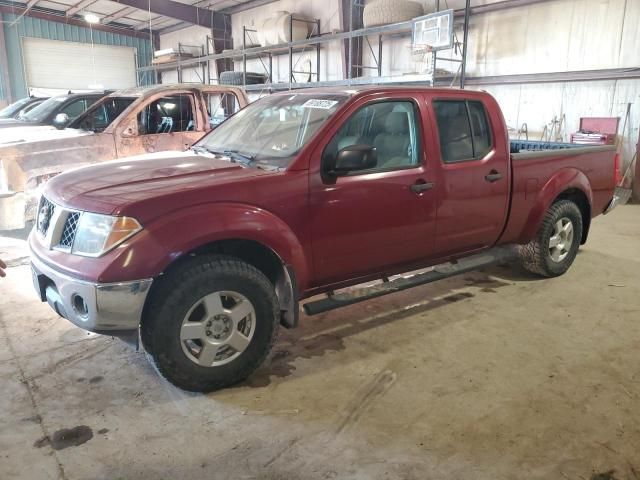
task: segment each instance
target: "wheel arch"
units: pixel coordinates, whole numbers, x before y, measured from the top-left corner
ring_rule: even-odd
[[[227,255],[243,261],[253,266],[263,273],[273,285],[279,302],[281,314],[281,324],[289,329],[298,326],[299,316],[299,293],[297,289],[296,275],[294,269],[281,258],[276,251],[263,243],[255,240],[244,238],[225,238],[204,243],[185,253],[172,261],[165,269],[163,274],[168,274],[186,260],[196,256],[214,254]]]
[[[574,202],[581,211],[583,223],[583,232],[580,244],[586,243],[591,222],[591,215],[593,200],[593,195],[590,183],[586,175],[578,169],[572,168],[567,168],[558,171],[551,177],[539,192],[534,205],[531,210],[518,243],[528,243],[535,235],[543,221],[546,212],[556,201],[564,199]]]
[[[571,201],[577,205],[581,212],[583,228],[582,231],[581,245],[586,244],[591,223],[591,204],[586,194],[580,188],[569,188],[558,195],[552,202],[552,204],[560,200],[567,200]]]

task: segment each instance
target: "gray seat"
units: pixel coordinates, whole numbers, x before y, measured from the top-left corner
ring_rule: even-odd
[[[457,116],[452,118],[446,127],[446,135],[442,147],[443,157],[448,161],[458,161],[471,159],[473,155],[472,137],[469,133],[469,126],[467,116]]]
[[[373,146],[377,149],[378,167],[389,167],[407,165],[411,165],[411,159],[409,155],[410,140],[408,114],[405,112],[391,112],[385,117],[384,128],[384,132],[376,135]]]

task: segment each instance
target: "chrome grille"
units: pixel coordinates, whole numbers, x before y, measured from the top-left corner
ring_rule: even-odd
[[[71,248],[77,231],[78,223],[80,216],[80,212],[70,212],[66,220],[59,244],[62,247]]]
[[[38,209],[36,228],[42,235],[46,236],[55,210],[55,205],[43,196],[41,199]]]

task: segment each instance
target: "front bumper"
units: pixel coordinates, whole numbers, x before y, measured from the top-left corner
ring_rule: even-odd
[[[60,273],[40,260],[36,255],[32,253],[31,263],[34,286],[42,301],[46,301],[57,313],[79,327],[92,332],[117,335],[128,331],[137,330],[140,322],[143,308],[153,279],[146,279],[126,282],[103,284],[82,281]]]

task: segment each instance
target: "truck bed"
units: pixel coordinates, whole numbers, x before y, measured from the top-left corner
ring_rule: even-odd
[[[568,143],[552,142],[540,141],[518,140],[510,139],[510,153],[513,154],[534,151],[540,151],[564,149],[577,148],[584,147],[584,145]]]
[[[552,200],[545,198],[547,185],[554,181],[576,186],[580,185],[591,192],[592,218],[602,213],[612,198],[615,187],[615,160],[616,150],[615,146],[589,146],[574,144],[512,140],[510,144],[512,176],[512,200],[508,223],[500,243],[514,242],[519,243],[527,242],[534,232],[530,231],[530,225],[538,225],[532,216],[542,215]]]

